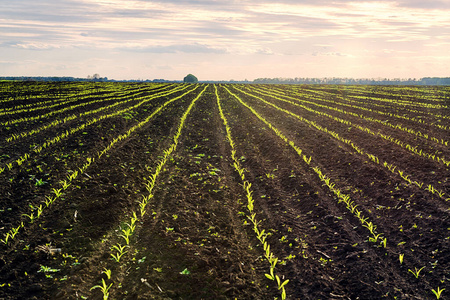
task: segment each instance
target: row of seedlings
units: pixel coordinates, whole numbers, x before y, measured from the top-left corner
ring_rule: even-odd
[[[317,129],[330,135],[334,138],[351,146],[358,153],[369,158],[373,162],[385,168],[395,175],[399,176],[401,178],[406,182],[410,184],[413,184],[422,189],[429,192],[438,197],[446,201],[450,200],[447,196],[445,192],[437,188],[431,184],[426,184],[420,180],[416,180],[412,179],[412,175],[408,174],[403,170],[397,167],[395,164],[380,160],[376,155],[366,152],[361,146],[357,145],[349,139],[346,139],[339,136],[339,134],[326,128],[319,125],[315,122],[293,113],[259,97],[245,92],[245,91],[236,88],[237,90],[258,100],[303,122]],[[283,101],[294,105],[298,105],[294,102],[286,100]],[[283,100],[277,98],[274,99]]]
[[[58,120],[36,130],[34,132],[47,129],[55,124],[64,123],[71,119],[78,117],[82,117],[116,107],[117,105],[124,104],[128,102],[138,100],[138,103],[123,109],[107,114],[103,114],[98,117],[95,117],[87,121],[76,127],[69,129],[67,129],[58,135],[45,141],[43,144],[35,146],[32,151],[24,154],[13,161],[7,163],[2,167],[0,167],[0,174],[8,170],[10,171],[15,165],[20,166],[34,154],[40,154],[41,151],[53,145],[58,143],[64,139],[100,121],[126,113],[139,107],[156,98],[168,96],[174,93],[180,92],[186,89],[187,87],[180,86],[169,91],[164,91],[153,94],[150,96],[144,96],[138,99],[131,98],[131,99],[116,103],[110,106],[104,107],[95,110],[83,112],[78,116],[74,116],[68,117],[62,120]],[[26,135],[30,133],[28,132],[23,134]]]
[[[290,279],[282,280],[279,275],[274,272],[279,258],[270,250],[270,245],[266,240],[268,235],[265,230],[261,228],[260,223],[254,210],[254,203],[252,184],[246,179],[245,174],[246,170],[242,166],[239,159],[236,155],[236,147],[231,134],[231,129],[225,116],[222,109],[217,89],[217,86],[214,86],[219,112],[226,130],[227,139],[231,148],[231,156],[234,168],[238,173],[241,179],[244,192],[245,192],[247,200],[247,208],[248,212],[247,217],[253,226],[253,230],[263,247],[264,255],[270,266],[269,273],[264,274],[267,278],[276,282],[277,286],[281,293],[281,297],[283,300],[287,298],[285,287],[289,280]]]
[[[18,140],[22,138],[28,137],[46,130],[61,124],[64,124],[70,121],[75,120],[81,117],[93,114],[104,111],[104,110],[113,109],[118,106],[126,104],[133,101],[138,101],[147,97],[145,96],[139,96],[144,93],[139,93],[127,92],[129,93],[119,95],[122,99],[119,101],[118,95],[114,95],[114,93],[109,94],[108,97],[109,101],[114,99],[114,103],[108,105],[102,106],[96,109],[89,109],[84,112],[76,114],[72,114],[63,118],[59,118],[40,127],[18,133],[10,134],[5,140],[7,143]],[[40,115],[32,118],[46,119],[48,117],[56,111],[43,115]],[[105,101],[102,99],[96,99],[90,103],[102,103]],[[85,103],[78,104],[78,107],[86,107],[89,103],[87,102]],[[33,119],[21,118],[28,121]],[[62,113],[61,109],[59,112]],[[87,97],[90,98],[90,95]]]
[[[275,132],[277,136],[292,147],[303,159],[317,175],[320,179],[338,199],[338,203],[344,203],[349,211],[358,218],[362,226],[366,228],[370,232],[369,241],[375,243],[379,241],[381,246],[386,249],[387,245],[387,239],[384,234],[377,231],[377,226],[367,217],[363,215],[361,210],[357,208],[358,204],[351,200],[350,196],[343,193],[340,189],[336,187],[336,184],[332,182],[330,177],[329,177],[321,170],[319,166],[313,166],[311,163],[311,157],[307,159],[302,150],[295,145],[294,142],[286,138],[281,132],[241,99],[226,88],[224,88],[242,104],[242,105],[246,107],[259,119]],[[407,270],[411,273],[417,278],[418,278],[421,271],[424,267],[420,268],[416,268]],[[437,293],[441,294],[443,290],[438,287],[436,290],[432,289],[433,294],[437,295]],[[404,254],[399,254],[398,260],[402,265],[404,257]]]
[[[182,98],[193,91],[198,87],[196,87],[181,95],[167,101],[156,109],[144,120],[130,128],[127,132],[116,137],[102,150],[95,155],[91,157],[86,158],[86,163],[68,175],[66,179],[59,182],[59,186],[52,188],[52,195],[47,195],[45,198],[45,202],[39,205],[36,214],[32,207],[29,214],[25,214],[25,220],[21,221],[19,225],[13,226],[4,233],[4,238],[0,239],[1,242],[6,245],[11,244],[20,230],[24,228],[27,220],[31,223],[40,218],[44,210],[47,208],[63,195],[64,192],[69,188],[71,184],[79,175],[84,173],[87,169],[94,161],[99,159],[114,147],[117,143],[126,139],[134,132],[145,125],[157,114],[167,106],[173,102]]]
[[[120,241],[111,247],[111,251],[110,255],[115,263],[123,264],[123,260],[120,259],[127,253],[130,246],[131,237],[135,234],[137,223],[140,220],[145,216],[147,211],[146,209],[149,202],[154,196],[154,189],[160,174],[173,153],[177,149],[178,141],[185,123],[185,121],[196,102],[203,94],[207,87],[206,85],[201,92],[194,98],[189,106],[186,110],[181,118],[176,132],[173,138],[173,142],[167,149],[163,151],[163,155],[157,164],[153,173],[149,177],[145,185],[148,194],[143,196],[142,200],[139,203],[139,210],[132,211],[132,216],[129,221],[124,223],[125,226],[119,228],[119,237]],[[110,290],[114,283],[113,279],[111,279],[112,270],[105,267],[103,272],[111,282],[109,284],[102,278],[101,285],[96,285],[91,288],[91,290],[98,289],[103,293],[103,299],[106,300],[110,297]],[[185,94],[178,97],[176,98],[181,98],[185,96]]]
[[[440,157],[435,154],[428,153],[417,147],[383,134],[380,132],[375,132],[365,126],[356,125],[349,121],[341,118],[335,117],[329,114],[315,110],[302,104],[297,104],[297,106],[301,107],[311,112],[319,114],[326,117],[334,119],[334,120],[356,128],[371,134],[375,136],[379,136],[404,148],[420,156],[420,155],[432,160],[443,163],[444,165],[449,166],[450,164],[450,160],[444,157]],[[394,129],[398,129],[408,133],[428,140],[436,143],[439,145],[449,145],[447,140],[437,138],[428,134],[405,127],[400,124],[393,125],[385,120],[376,119],[371,117],[367,117],[361,114],[354,113],[343,109],[341,109],[326,105],[322,105],[315,102],[303,100],[285,95],[277,95],[299,102],[303,102],[323,108],[356,117],[366,121],[378,123],[376,124]],[[277,97],[275,93],[269,90],[264,90],[265,94],[269,92],[270,96],[278,100],[292,103],[293,102]],[[253,91],[265,95],[263,92],[253,89]]]
[[[441,124],[442,120],[449,119],[449,117],[432,111],[427,107],[425,111],[418,109],[414,109],[408,104],[400,104],[396,106],[392,104],[390,100],[386,100],[389,104],[379,104],[375,102],[378,99],[370,98],[371,102],[367,102],[367,96],[358,96],[363,99],[364,97],[365,101],[358,101],[353,99],[354,97],[359,98],[356,96],[344,97],[344,96],[329,92],[320,92],[316,90],[314,96],[310,95],[306,98],[313,100],[313,104],[318,101],[332,102],[339,105],[350,107],[386,116],[405,120],[420,124],[423,124],[436,127],[442,130],[449,130],[450,126]],[[365,117],[361,113],[360,116],[366,120],[414,134],[423,138],[428,139],[439,144],[445,145],[445,141],[442,139],[438,139],[420,131],[411,130],[399,124],[394,125],[385,120],[381,120],[374,118]],[[324,100],[324,97],[330,97],[331,95],[335,99],[339,99],[341,102]],[[296,89],[291,89],[291,93],[301,96],[302,94],[296,91]],[[372,109],[375,107],[379,107],[380,109],[387,110],[388,112]],[[446,109],[446,107],[432,107],[435,109]],[[393,110],[397,112],[395,113],[389,112]],[[350,102],[350,104],[346,104],[345,102]],[[365,107],[364,105],[368,105],[370,107]]]

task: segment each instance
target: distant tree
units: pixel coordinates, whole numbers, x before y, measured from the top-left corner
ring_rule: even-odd
[[[183,81],[186,83],[197,83],[198,81],[197,77],[193,76],[195,75],[189,74],[186,77],[185,76]]]

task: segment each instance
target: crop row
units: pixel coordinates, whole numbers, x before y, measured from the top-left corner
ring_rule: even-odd
[[[312,109],[310,107],[297,103],[298,99],[293,97],[287,96],[282,96],[295,101],[295,102],[284,99],[276,96],[270,93],[270,97],[302,108],[308,111],[334,120],[340,123],[351,126],[363,132],[371,134],[373,136],[378,136],[389,142],[393,143],[415,154],[436,162],[441,163],[446,166],[450,166],[450,160],[445,157],[430,153],[427,152],[417,146],[413,146],[400,140],[384,134],[379,131],[376,132],[368,128],[354,123],[348,120],[333,116],[333,115],[323,112]],[[436,143],[448,144],[448,141],[441,140],[441,141],[433,137],[425,136]],[[265,93],[257,91],[254,91],[260,94],[265,95]],[[331,109],[335,109],[332,107],[325,107]]]
[[[22,133],[21,136],[27,136],[47,129],[53,126],[78,118],[103,111],[131,101],[138,100],[139,102],[134,105],[108,114],[104,114],[86,121],[80,125],[66,130],[54,137],[46,141],[40,145],[36,145],[32,151],[24,154],[12,162],[6,163],[4,167],[0,167],[0,174],[6,170],[11,170],[14,166],[14,161],[19,167],[34,154],[38,154],[43,150],[55,144],[60,142],[64,139],[75,133],[85,129],[90,126],[100,121],[120,115],[137,108],[151,100],[159,97],[163,97],[183,90],[187,88],[187,86],[184,87],[180,87],[166,92],[165,91],[154,94],[150,96],[145,96],[140,99],[133,98],[115,103],[104,107],[100,107],[99,109],[87,111],[78,115],[74,115],[67,117],[62,120],[57,120],[37,129]],[[6,142],[9,142],[8,138]]]
[[[112,246],[110,255],[115,262],[121,263],[121,258],[127,253],[130,246],[130,239],[135,234],[137,222],[145,216],[148,203],[154,196],[153,190],[160,174],[163,170],[167,162],[170,158],[172,154],[177,148],[178,142],[187,117],[198,99],[202,96],[207,87],[206,85],[201,92],[195,97],[181,118],[176,133],[172,138],[173,142],[167,149],[163,151],[163,155],[157,164],[153,173],[148,178],[147,182],[144,184],[147,190],[148,194],[143,197],[139,204],[139,211],[132,211],[132,216],[129,221],[124,223],[124,227],[119,228],[119,237],[122,241],[117,243]],[[103,278],[102,281],[102,285],[96,285],[91,289],[99,289],[102,291],[104,300],[108,299],[110,294],[110,290],[114,283],[111,279],[111,275],[112,271],[106,267],[104,269],[104,273],[107,274],[108,279],[112,281],[108,285]],[[169,103],[184,96],[185,94],[165,103]],[[154,114],[159,113],[158,109]]]
[[[86,163],[81,166],[71,173],[65,180],[61,180],[58,187],[52,187],[53,195],[46,196],[45,202],[39,205],[36,212],[34,207],[30,207],[31,210],[29,214],[25,214],[25,219],[17,226],[13,226],[4,234],[4,238],[0,240],[5,244],[7,244],[16,237],[17,233],[25,226],[27,218],[30,224],[32,223],[41,216],[45,208],[47,208],[63,195],[63,192],[69,188],[73,180],[75,180],[80,174],[84,173],[91,163],[97,159],[99,159],[113,147],[117,143],[126,139],[134,132],[146,124],[165,107],[174,101],[182,98],[196,89],[196,87],[183,94],[167,101],[159,107],[143,121],[142,121],[130,128],[127,132],[116,137],[102,150],[95,155],[91,157],[86,158]]]
[[[75,93],[64,96],[66,97],[56,99],[52,99],[39,102],[32,102],[27,104],[23,104],[7,108],[0,109],[0,116],[5,115],[12,116],[10,115],[21,113],[27,113],[35,111],[48,109],[53,108],[75,102],[94,97],[99,97],[95,91],[91,93],[87,93],[83,90],[84,91],[78,91]],[[112,97],[116,97],[130,93],[133,93],[135,88],[128,89],[128,92],[123,91],[119,91],[111,85],[110,89],[105,89],[100,98]]]
[[[349,211],[360,220],[362,226],[366,228],[371,234],[369,241],[374,242],[381,240],[381,246],[386,249],[387,245],[387,237],[385,237],[385,233],[380,233],[376,232],[377,226],[361,213],[363,212],[357,208],[360,205],[351,200],[349,195],[344,194],[331,180],[318,166],[312,166],[314,159],[311,163],[312,156],[309,160],[306,160],[302,150],[297,147],[292,141],[288,139],[275,127],[270,123],[261,115],[236,95],[230,92],[240,103],[251,111],[254,115],[275,132],[277,136],[292,147],[303,159],[324,183],[337,198],[339,203],[344,203]],[[235,87],[234,88],[244,94],[246,94],[256,98],[264,103],[272,105],[273,107],[290,115],[298,119],[299,117],[289,111],[279,108],[260,98],[249,94]],[[408,268],[408,272],[413,274],[417,278],[424,267],[420,268]],[[404,256],[402,253],[398,254],[399,251],[390,251],[386,253],[397,253],[398,257],[396,258],[402,265]],[[433,288],[433,293],[435,294],[443,290],[438,287],[436,291]],[[430,192],[434,193],[431,188]]]
[[[245,171],[236,155],[236,147],[231,134],[231,129],[221,107],[220,99],[215,85],[215,93],[219,112],[226,130],[227,139],[231,148],[231,157],[233,162],[233,166],[238,173],[242,182],[242,186],[246,195],[247,201],[247,207],[248,213],[247,217],[251,222],[253,226],[253,230],[257,237],[263,247],[265,257],[270,265],[269,274],[264,275],[271,280],[276,281],[279,290],[281,290],[281,299],[286,299],[285,285],[290,281],[287,279],[282,281],[279,276],[280,275],[274,273],[275,268],[278,261],[278,257],[274,255],[270,248],[270,244],[266,240],[268,235],[265,229],[261,229],[260,223],[254,210],[254,201],[252,187],[251,183],[245,178]],[[225,86],[225,90],[229,91]]]
[[[255,98],[266,104],[271,106],[278,110],[283,112],[307,124],[312,126],[317,129],[328,134],[332,137],[351,146],[354,149],[360,154],[366,156],[373,162],[379,165],[384,167],[392,173],[399,176],[406,182],[410,184],[413,184],[426,191],[428,191],[442,199],[446,201],[450,201],[450,197],[447,196],[445,192],[437,188],[430,183],[426,184],[422,181],[411,179],[413,176],[407,173],[399,168],[393,163],[389,163],[385,161],[381,161],[376,155],[366,152],[361,146],[357,145],[350,139],[346,139],[339,136],[339,134],[326,128],[319,125],[315,122],[293,113],[285,109],[279,107],[272,103],[267,101],[260,97],[247,93],[245,91],[235,88],[239,91],[245,94]],[[287,102],[296,105],[296,103],[285,101]]]
[[[310,93],[309,95],[317,101],[328,101],[325,99],[339,99],[341,104],[348,101],[351,105],[355,104],[361,107],[369,106],[366,108],[370,109],[377,107],[383,110],[395,111],[398,112],[392,115],[400,118],[405,113],[413,115],[410,119],[420,122],[421,118],[426,117],[427,115],[435,119],[449,119],[450,116],[438,113],[442,110],[431,110],[427,108],[421,109],[413,108],[407,103],[397,104],[391,99],[385,99],[380,103],[376,103],[376,100],[380,98],[372,95],[369,98],[367,94],[369,91],[365,88],[360,90],[361,95],[355,94],[349,94],[349,88],[347,87],[342,91],[340,86],[338,91],[333,91],[316,89],[307,89]],[[303,94],[303,89],[299,89],[294,87],[290,89],[293,92]],[[412,103],[417,103],[417,99],[416,97]],[[436,122],[436,126],[440,128],[438,125]]]
[[[450,128],[448,126],[440,124],[437,122],[431,122],[423,118],[423,116],[408,116],[401,112],[393,113],[390,111],[385,111],[373,109],[374,105],[371,102],[370,107],[366,107],[361,103],[353,104],[353,102],[347,103],[348,99],[344,96],[329,92],[321,91],[322,92],[316,91],[318,96],[311,99],[314,99],[314,101],[318,101],[355,109],[360,111],[364,111],[376,114],[383,116],[392,117],[403,120],[414,122],[420,124],[424,124],[433,126],[445,130],[449,130]],[[380,121],[376,119],[370,118],[371,121],[380,123]],[[381,108],[385,109],[388,108],[384,105],[380,105]],[[292,93],[299,96],[302,94],[295,92]],[[415,109],[414,113],[419,113],[421,112]],[[278,91],[280,90],[271,89],[272,92]],[[392,105],[389,110],[393,109]],[[332,96],[331,100],[328,96]],[[387,123],[384,119],[383,123]],[[279,94],[283,93],[281,90]],[[363,117],[360,113],[359,115]]]

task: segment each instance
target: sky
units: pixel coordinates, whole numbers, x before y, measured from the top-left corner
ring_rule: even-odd
[[[238,80],[281,77],[287,78],[306,77],[401,78],[450,77],[450,0],[370,0],[366,1],[286,0],[271,1],[261,0],[160,0],[0,0],[0,76],[62,76],[85,77],[95,74],[112,79],[156,79],[181,80],[190,72],[200,80]]]

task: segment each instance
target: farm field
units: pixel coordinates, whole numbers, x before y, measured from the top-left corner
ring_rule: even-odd
[[[130,83],[31,83],[0,82],[0,299],[366,299],[450,299],[450,87],[394,86],[184,84]]]

